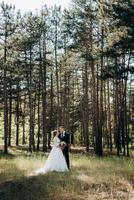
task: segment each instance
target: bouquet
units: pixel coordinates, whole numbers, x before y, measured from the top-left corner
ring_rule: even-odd
[[[60,148],[63,150],[67,144],[65,143],[67,142],[61,141],[60,144]]]

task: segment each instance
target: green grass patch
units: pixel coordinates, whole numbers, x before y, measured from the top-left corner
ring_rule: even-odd
[[[33,171],[37,168],[42,167],[45,163],[48,154],[40,153],[29,154],[28,152],[19,150],[7,156],[1,154],[0,159],[0,199],[5,200],[86,200],[103,200],[101,199],[110,200],[129,200],[133,199],[134,195],[133,191],[134,189],[134,160],[131,158],[118,158],[113,156],[109,157],[99,158],[95,156],[86,155],[80,154],[71,154],[71,168],[70,172],[63,173],[51,172],[37,176],[33,175]]]

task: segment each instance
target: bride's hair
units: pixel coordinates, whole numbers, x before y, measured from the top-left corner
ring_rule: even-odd
[[[53,136],[55,137],[58,131],[56,130],[53,131]]]

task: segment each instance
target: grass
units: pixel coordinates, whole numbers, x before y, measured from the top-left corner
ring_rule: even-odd
[[[52,172],[47,174],[41,175],[36,176],[31,174],[35,169],[43,166],[45,162],[47,156],[42,153],[38,153],[30,154],[26,152],[17,151],[17,153],[12,151],[10,155],[6,156],[2,154],[0,156],[0,199],[3,200],[103,200],[101,199],[110,200],[134,200],[134,162],[133,158],[124,158],[122,157],[118,158],[113,156],[109,157],[99,158],[91,155],[75,154],[71,155],[71,172],[62,173]]]

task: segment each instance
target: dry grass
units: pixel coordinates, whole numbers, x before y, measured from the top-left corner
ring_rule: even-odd
[[[47,155],[40,153],[36,154],[22,153],[20,152],[16,155],[4,156],[2,155],[0,159],[0,199],[3,200],[104,200],[130,200],[134,199],[134,160],[130,158],[105,157],[101,159],[94,156],[88,156],[79,154],[75,154],[71,155],[71,171],[68,173],[57,173],[55,172],[37,176],[31,176],[31,172],[35,169],[44,165],[45,161]]]

